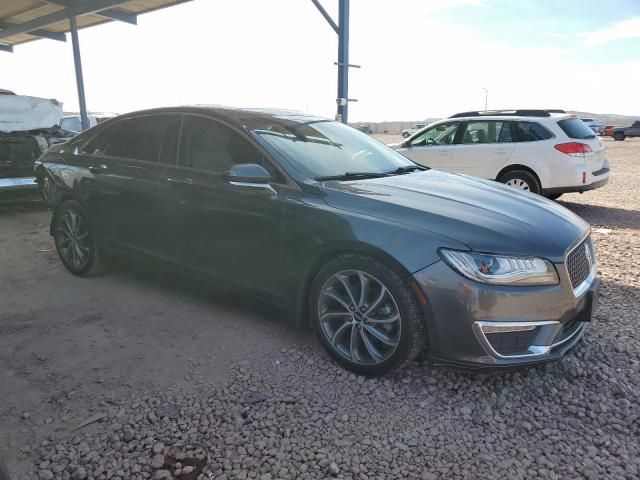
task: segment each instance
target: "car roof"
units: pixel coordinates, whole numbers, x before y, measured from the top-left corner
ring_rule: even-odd
[[[185,106],[166,107],[142,110],[128,113],[114,118],[121,118],[148,114],[169,113],[200,113],[207,114],[225,119],[240,124],[242,124],[248,120],[287,120],[296,123],[306,123],[320,121],[330,121],[330,119],[306,114],[302,112],[290,110],[270,108],[241,108],[213,105],[189,105]]]

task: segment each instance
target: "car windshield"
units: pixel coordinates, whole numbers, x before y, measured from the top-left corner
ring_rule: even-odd
[[[352,177],[381,176],[394,173],[404,173],[413,169],[422,169],[410,160],[378,141],[359,131],[340,123],[322,120],[303,123],[277,119],[272,122],[262,120],[260,127],[253,127],[252,131],[278,150],[299,171],[310,178],[319,180],[342,177]]]

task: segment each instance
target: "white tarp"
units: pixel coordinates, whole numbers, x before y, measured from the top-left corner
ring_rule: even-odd
[[[0,131],[5,133],[21,131],[25,131],[49,128],[59,124],[63,114],[62,107],[62,103],[55,100],[27,96],[13,95],[0,95]]]

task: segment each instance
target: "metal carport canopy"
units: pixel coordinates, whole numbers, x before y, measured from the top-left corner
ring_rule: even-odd
[[[78,29],[84,28],[116,20],[137,25],[137,15],[187,2],[191,0],[0,0],[0,51],[12,52],[15,45],[44,38],[59,41],[66,41],[66,32],[71,32],[80,112],[83,130],[88,127],[88,122],[78,35]],[[355,66],[349,64],[348,56],[349,32],[349,0],[339,0],[339,19],[337,24],[324,9],[318,0],[311,0],[339,37],[338,68],[338,118],[346,124],[348,107],[348,68]]]

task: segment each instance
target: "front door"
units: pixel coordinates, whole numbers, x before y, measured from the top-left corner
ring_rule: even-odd
[[[460,125],[460,121],[453,121],[439,124],[426,130],[420,134],[411,138],[405,142],[405,146],[398,150],[402,154],[415,162],[437,170],[449,171],[452,155],[457,147],[454,143],[457,131]]]
[[[283,176],[243,134],[229,126],[205,116],[184,115],[177,163],[168,167],[160,182],[160,210],[164,219],[163,254],[191,268],[214,275],[237,286],[244,286],[272,296],[281,294],[276,277],[283,253],[281,238],[284,203],[285,181]],[[235,163],[262,164],[272,175],[272,184],[265,186],[234,184],[225,181],[223,175]]]

